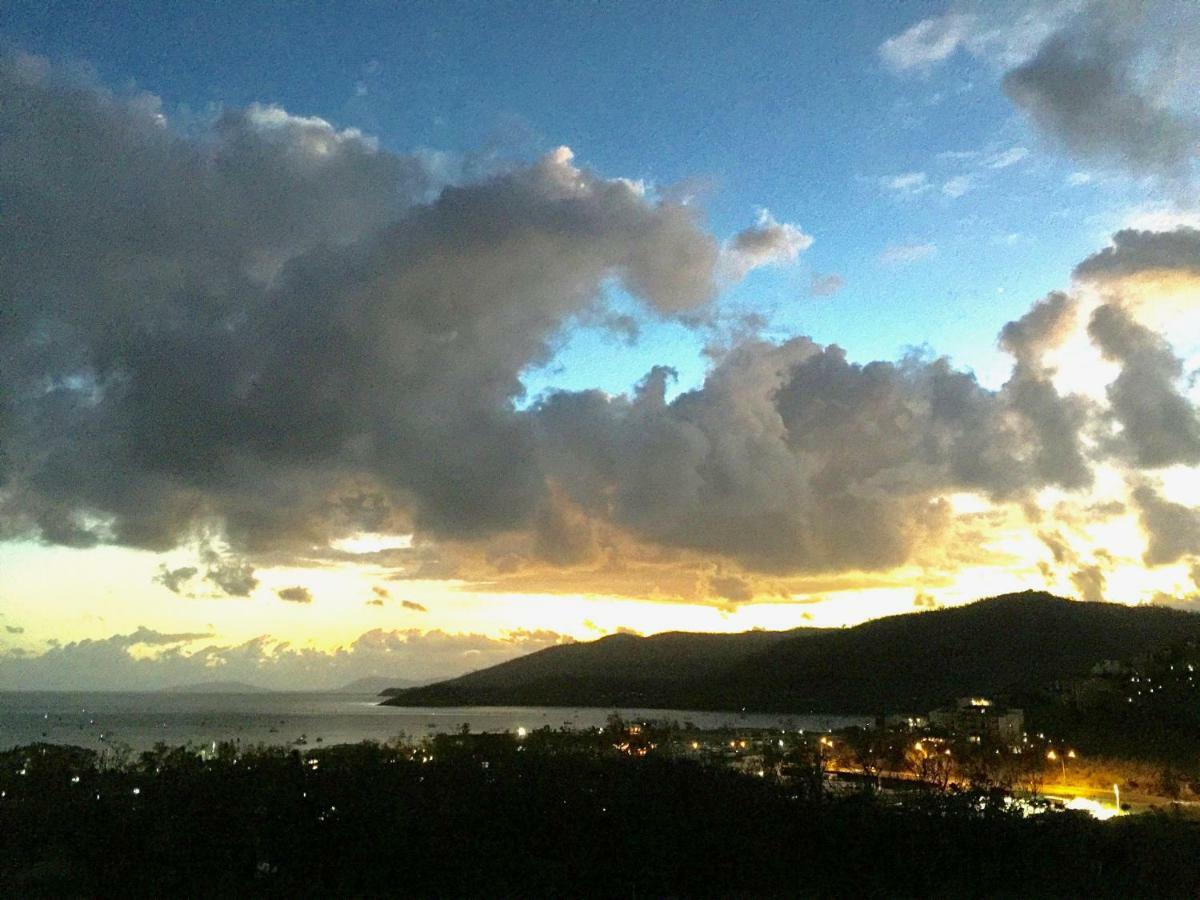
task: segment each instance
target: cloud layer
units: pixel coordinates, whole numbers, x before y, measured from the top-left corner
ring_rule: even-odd
[[[1188,177],[1200,140],[1200,118],[1171,108],[1155,95],[1154,79],[1138,76],[1138,45],[1126,38],[1124,21],[1106,22],[1108,15],[1101,15],[1076,29],[1055,35],[1046,41],[1031,59],[1005,74],[1003,87],[1013,103],[1027,113],[1037,126],[1075,156],[1141,174],[1152,174],[1178,178]]]
[[[41,655],[0,654],[0,690],[20,690],[35,686],[44,690],[150,690],[217,680],[242,682],[279,690],[295,690],[299,684],[310,690],[335,689],[360,678],[376,676],[413,679],[444,678],[483,668],[569,640],[553,632],[516,630],[497,637],[436,631],[374,629],[364,633],[352,642],[329,651],[300,647],[264,635],[236,645],[217,644],[208,633],[164,633],[141,627],[130,633],[55,645]]]
[[[1102,403],[1058,390],[1053,355],[1081,326],[1077,299],[1054,292],[1000,332],[1000,345],[1014,360],[1010,379],[996,390],[932,353],[864,364],[802,336],[776,342],[742,336],[717,352],[703,385],[667,400],[672,370],[656,366],[628,396],[581,390],[524,398],[521,373],[548,360],[571,323],[606,314],[605,285],[616,282],[652,315],[701,321],[724,279],[796,259],[813,238],[763,211],[756,224],[721,243],[706,231],[696,209],[580,168],[567,148],[448,184],[420,158],[388,154],[363,135],[266,106],[226,111],[196,136],[174,132],[153,97],[120,96],[63,78],[37,60],[6,56],[0,66],[0,352],[0,536],[30,535],[72,546],[113,543],[159,551],[191,546],[196,563],[159,570],[157,581],[179,594],[200,588],[243,597],[257,590],[256,564],[337,557],[329,543],[360,532],[415,535],[410,545],[377,554],[397,578],[538,579],[582,590],[698,597],[730,604],[787,592],[783,579],[983,558],[985,542],[951,540],[973,527],[946,498],[963,492],[1025,509],[1041,489],[1084,490],[1101,462],[1148,470],[1200,462],[1200,430],[1179,357],[1119,296],[1109,297],[1086,318],[1090,341],[1119,370]],[[1124,232],[1076,272],[1082,282],[1140,269],[1195,271],[1195,234],[1184,228],[1169,234]],[[937,252],[931,243],[888,248],[883,263],[913,262]],[[1103,591],[1103,572],[1077,569],[1081,592]],[[1137,502],[1149,532],[1163,513],[1146,495]],[[283,601],[312,603],[307,587],[278,590]],[[842,283],[829,275],[813,281],[814,293],[832,294]],[[927,33],[930,62],[948,41]],[[1153,545],[1151,563],[1182,558]]]
[[[1178,185],[1192,180],[1200,141],[1200,121],[1192,98],[1200,86],[1193,61],[1200,42],[1200,16],[1195,5],[1184,0],[1118,4],[1087,0],[1031,0],[1002,4],[958,0],[945,14],[924,19],[882,42],[877,51],[885,66],[897,74],[925,74],[963,51],[999,71],[1006,96],[1051,143],[1086,163],[1140,177],[1151,176]],[[994,168],[1020,161],[1027,149],[1016,148],[986,163]]]
[[[32,529],[49,541],[84,546],[105,540],[162,551],[216,528],[239,550],[311,547],[340,532],[417,528],[431,534],[487,533],[527,521],[545,492],[532,458],[529,423],[513,411],[523,368],[545,360],[563,323],[601,303],[601,285],[613,278],[663,316],[691,311],[712,298],[719,248],[686,206],[649,202],[630,182],[605,180],[575,167],[566,149],[460,187],[438,185],[419,159],[388,155],[362,136],[268,107],[226,112],[200,137],[186,140],[170,130],[150,97],[121,97],[63,80],[36,60],[8,56],[0,67],[0,191],[6,199],[0,233],[3,375],[3,517],[9,534]],[[757,260],[796,252],[797,234],[770,221],[736,246]],[[233,594],[249,583],[237,561],[211,561],[207,577]]]

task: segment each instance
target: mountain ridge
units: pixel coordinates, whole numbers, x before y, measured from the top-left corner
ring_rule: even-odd
[[[1007,696],[1042,687],[1045,683],[1082,674],[1101,659],[1129,657],[1180,639],[1200,637],[1200,614],[1159,607],[1075,601],[1041,592],[1028,591],[988,598],[948,609],[899,614],[840,629],[799,629],[789,632],[747,632],[732,635],[674,632],[642,638],[617,634],[591,642],[561,645],[447,681],[395,692],[384,703],[399,706],[494,705],[640,707],[741,710],[760,712],[874,714],[889,712],[924,712],[970,693]]]
[[[645,637],[618,633],[592,641],[558,645],[484,669],[420,688],[390,692],[389,705],[406,705],[395,700],[422,697],[418,705],[579,705],[575,698],[585,694],[595,701],[590,705],[655,705],[677,692],[681,686],[716,674],[732,664],[776,642],[822,632],[814,627],[783,631],[751,631],[733,634],[693,632],[665,632]]]

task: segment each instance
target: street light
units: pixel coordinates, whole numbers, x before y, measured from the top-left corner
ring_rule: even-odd
[[[1075,755],[1073,750],[1068,751],[1066,755],[1059,755],[1051,748],[1047,753],[1047,758],[1052,762],[1056,760],[1060,762],[1062,774],[1062,783],[1066,785],[1066,777],[1065,760],[1067,757],[1074,758]]]

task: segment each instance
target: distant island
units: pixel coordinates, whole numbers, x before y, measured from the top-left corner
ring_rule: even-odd
[[[667,633],[644,638],[620,633],[591,642],[552,647],[490,668],[426,686],[389,691],[385,705],[418,707],[484,705],[627,707],[791,713],[880,714],[928,711],[968,694],[1012,696],[1038,690],[1057,680],[1082,675],[1102,660],[1127,658],[1200,635],[1200,615],[1163,607],[1080,602],[1031,591],[990,598],[955,608],[891,616],[844,629],[726,634]]]
[[[410,689],[428,684],[430,680],[408,679],[400,679],[384,676],[365,676],[338,687],[315,691],[320,693],[385,695],[396,690]],[[215,680],[171,686],[161,689],[157,693],[194,694],[249,694],[278,693],[278,689],[232,680]]]
[[[228,680],[216,680],[171,686],[160,690],[159,693],[189,694],[249,694],[270,693],[269,689],[243,682]]]
[[[391,691],[421,686],[429,683],[429,679],[423,680],[390,678],[383,676],[366,676],[329,691],[330,693],[345,694],[362,694],[385,695]]]

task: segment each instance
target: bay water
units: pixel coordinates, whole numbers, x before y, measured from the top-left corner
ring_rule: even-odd
[[[76,745],[98,750],[123,744],[138,752],[156,744],[209,746],[214,741],[236,741],[244,746],[266,744],[311,747],[368,740],[387,741],[401,736],[415,740],[432,734],[457,731],[465,723],[475,732],[501,732],[544,727],[583,729],[604,724],[612,708],[480,707],[413,708],[379,706],[380,697],[370,694],[343,694],[310,692],[225,694],[149,692],[0,692],[0,751],[35,742]],[[867,723],[863,717],[785,715],[641,709],[615,710],[628,720],[648,719],[689,723],[706,730],[724,727],[826,730]]]

